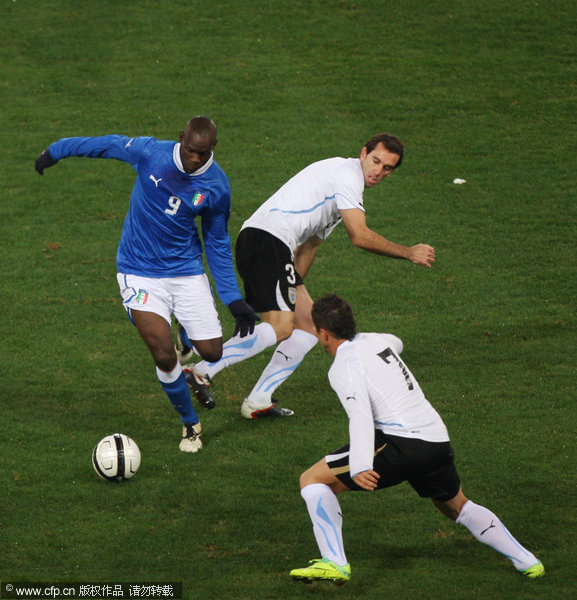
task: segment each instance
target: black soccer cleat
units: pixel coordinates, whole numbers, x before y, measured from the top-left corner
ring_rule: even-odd
[[[241,408],[241,415],[245,418],[250,420],[254,419],[288,417],[294,415],[294,411],[278,406],[278,401],[272,397],[270,405],[264,408],[256,408],[251,405],[247,399],[245,399]]]
[[[183,368],[188,387],[189,387],[197,401],[205,408],[210,410],[216,406],[216,402],[210,391],[210,380],[202,375],[195,369],[194,365],[188,365]]]

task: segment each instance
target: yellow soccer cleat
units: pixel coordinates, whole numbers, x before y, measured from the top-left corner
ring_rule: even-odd
[[[535,578],[540,577],[545,575],[545,570],[541,560],[534,565],[521,572],[525,575],[530,578]]]
[[[349,564],[342,566],[325,558],[320,559],[315,559],[310,562],[308,567],[298,569],[294,569],[290,572],[290,576],[295,579],[302,580],[309,582],[321,580],[333,581],[336,585],[341,585],[350,580],[351,570]]]

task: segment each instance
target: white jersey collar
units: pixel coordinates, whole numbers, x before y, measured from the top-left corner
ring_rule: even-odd
[[[177,167],[181,172],[186,173],[186,171],[184,170],[180,156],[180,142],[175,144],[173,151],[173,159]],[[214,162],[214,153],[212,153],[207,163],[200,168],[192,173],[187,173],[188,175],[193,176],[197,176],[202,174],[206,172]]]
[[[359,334],[358,333],[350,340],[345,340],[337,347],[335,357],[337,353],[338,354],[341,349],[341,348],[345,347],[349,345],[353,342],[358,339]]]

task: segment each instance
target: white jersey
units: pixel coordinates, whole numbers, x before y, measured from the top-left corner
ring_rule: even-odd
[[[374,442],[374,430],[378,429],[388,434],[434,442],[449,442],[448,431],[440,416],[425,397],[416,379],[399,357],[403,347],[402,341],[392,334],[362,333],[350,341],[346,341],[338,347],[334,362],[329,371],[329,380],[349,417],[350,463],[351,476],[373,468]]]
[[[342,219],[340,209],[359,209],[364,211],[363,202],[364,179],[360,159],[335,157],[313,163],[294,176],[263,204],[255,212],[243,225],[242,229],[249,227],[265,230],[283,241],[293,252],[301,244],[315,235],[324,241]]]

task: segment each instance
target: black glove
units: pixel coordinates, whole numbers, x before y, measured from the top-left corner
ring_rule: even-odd
[[[35,168],[37,172],[42,176],[44,169],[48,168],[56,164],[58,161],[54,160],[50,154],[48,149],[45,149],[35,161]]]
[[[241,299],[234,301],[229,305],[229,309],[236,322],[234,337],[240,332],[240,337],[244,337],[254,332],[255,324],[256,322],[261,320],[259,316],[254,311],[251,306]]]

